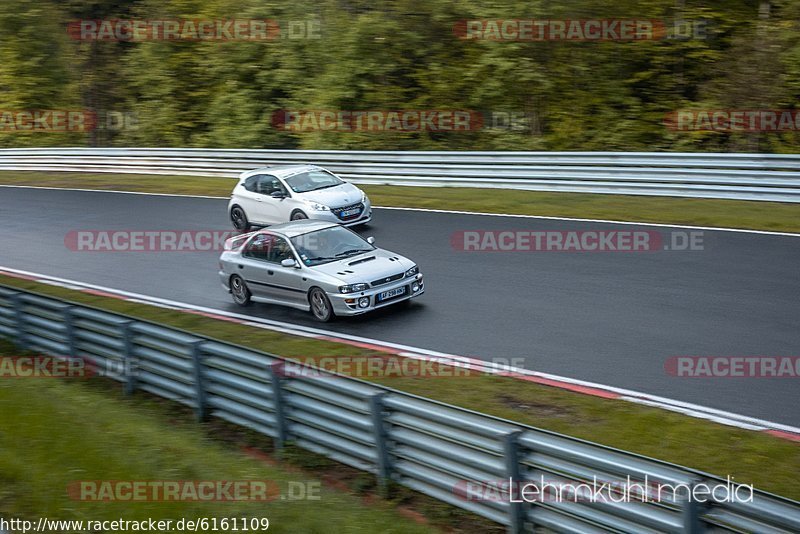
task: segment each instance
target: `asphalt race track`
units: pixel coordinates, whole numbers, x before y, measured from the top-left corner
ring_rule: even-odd
[[[415,259],[425,276],[427,293],[407,309],[393,309],[322,326],[307,313],[261,304],[239,309],[222,289],[217,278],[217,252],[76,252],[65,247],[65,235],[72,230],[229,230],[225,200],[87,192],[0,188],[0,265],[185,302],[430,349],[480,358],[522,358],[529,369],[622,387],[796,426],[800,425],[800,378],[679,378],[664,372],[665,360],[671,356],[800,356],[800,238],[705,230],[702,250],[639,252],[462,252],[451,247],[451,235],[462,230],[629,230],[636,227],[599,223],[386,210],[377,210],[373,223],[362,233],[375,236],[378,245]],[[641,228],[669,233],[669,228]]]

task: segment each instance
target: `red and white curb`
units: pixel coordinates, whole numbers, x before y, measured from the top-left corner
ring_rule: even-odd
[[[800,442],[800,428],[795,427],[631,390],[494,363],[468,357],[455,355],[310,327],[255,317],[115,289],[6,267],[0,267],[0,274],[65,288],[89,294],[160,307],[211,318],[298,336],[340,343],[419,360],[431,360],[441,364],[451,364],[501,376],[505,376],[600,398],[621,400],[668,410],[689,416],[748,430],[764,432],[779,438]]]

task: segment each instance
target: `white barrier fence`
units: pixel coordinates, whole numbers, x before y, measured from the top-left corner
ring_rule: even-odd
[[[800,155],[715,153],[515,152],[486,152],[257,150],[119,148],[46,148],[42,149],[0,149],[0,171],[40,171],[101,172],[232,177],[245,170],[280,164],[313,163],[330,169],[353,183],[437,187],[469,187],[568,192],[669,196],[788,202],[800,202]]]

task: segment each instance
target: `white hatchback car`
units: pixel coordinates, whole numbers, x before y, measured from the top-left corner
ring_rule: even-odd
[[[264,226],[302,219],[316,219],[350,226],[368,223],[372,216],[371,204],[365,193],[355,186],[346,182],[331,172],[313,165],[287,165],[260,168],[242,173],[231,195],[228,210],[234,229],[247,232],[252,226]]]

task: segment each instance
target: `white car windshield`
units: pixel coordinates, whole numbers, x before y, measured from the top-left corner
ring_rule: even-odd
[[[317,265],[346,258],[374,250],[374,246],[357,234],[345,228],[337,226],[324,229],[297,236],[291,239],[304,265],[309,266]]]
[[[337,186],[345,183],[332,173],[322,170],[313,170],[306,172],[296,174],[286,178],[286,182],[295,193],[303,193]]]

